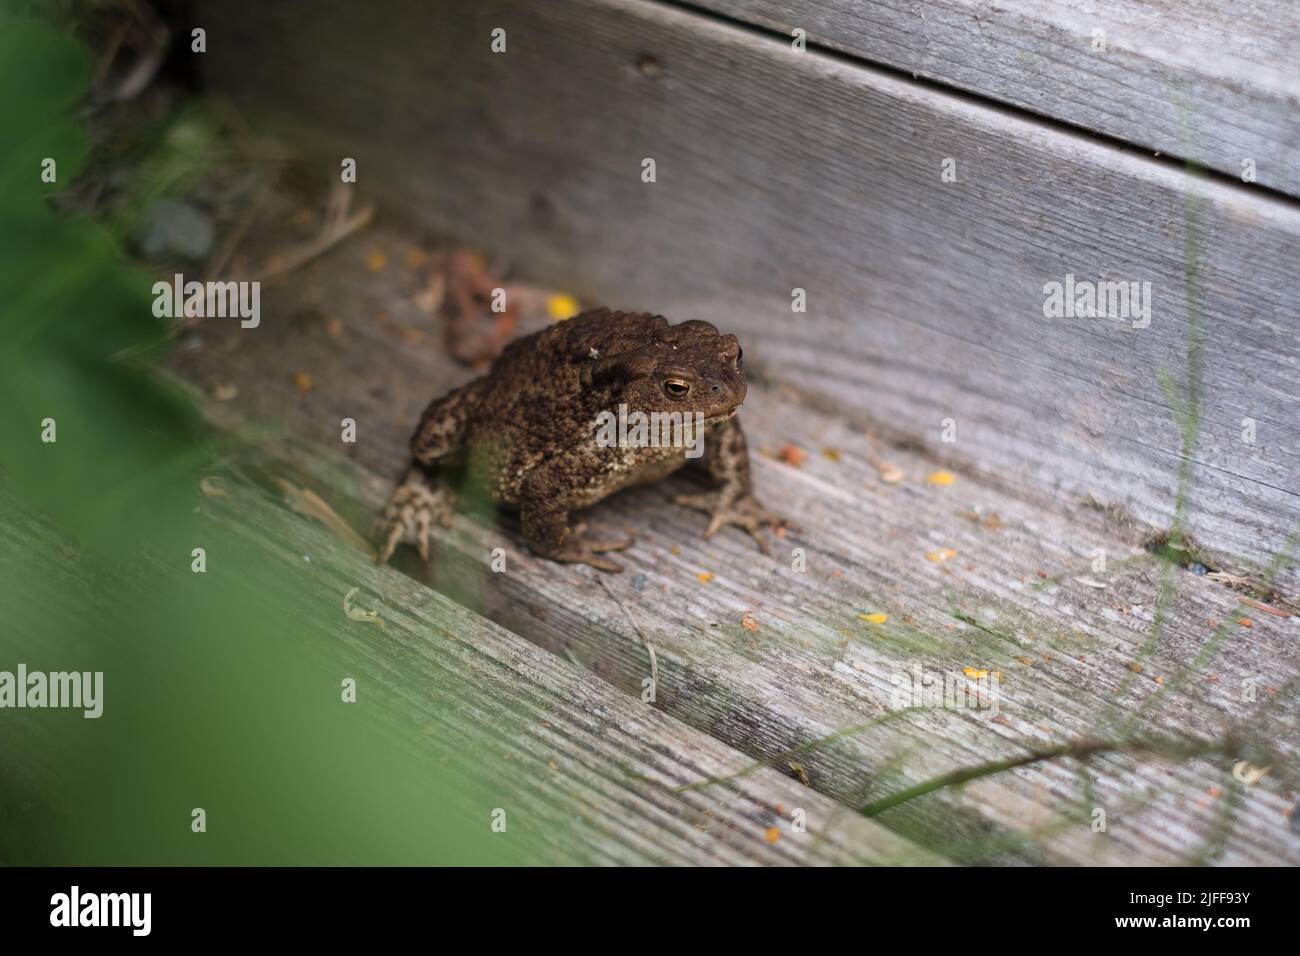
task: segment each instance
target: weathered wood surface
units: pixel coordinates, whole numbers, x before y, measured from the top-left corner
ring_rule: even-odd
[[[279,613],[289,604],[301,626],[331,637],[343,673],[353,673],[363,660],[383,675],[381,685],[361,688],[368,715],[378,710],[391,733],[423,751],[445,755],[447,776],[469,780],[492,768],[499,772],[491,805],[466,808],[467,818],[489,822],[493,806],[506,807],[513,830],[532,838],[514,841],[506,856],[515,863],[674,864],[941,864],[943,859],[766,767],[711,789],[679,789],[703,777],[723,776],[751,762],[742,755],[388,568],[380,568],[268,493],[226,478],[217,497],[195,496],[204,512],[297,572],[298,588],[280,596]],[[0,550],[0,573],[9,578],[18,562],[47,569],[48,592],[17,595],[5,608],[11,626],[34,634],[50,628],[50,614],[85,622],[91,593],[112,593],[112,573],[83,556],[70,557],[58,532],[6,495],[0,495],[0,518],[7,532]],[[2,761],[8,783],[37,792],[58,756],[42,746],[49,716],[15,711],[6,718]],[[382,615],[386,627],[351,621],[341,611],[343,596],[354,587],[362,589],[355,602]],[[189,569],[155,563],[156,586]],[[806,811],[807,832],[790,829],[794,808]],[[120,691],[121,674],[106,678],[109,691]],[[447,807],[430,805],[430,813],[447,813]]]
[[[705,9],[790,36],[795,27],[806,31],[806,42],[923,77],[1213,169],[1239,180],[1244,158],[1254,161],[1258,182],[1296,197],[1300,194],[1300,76],[1294,64],[1300,51],[1300,19],[1294,4],[1283,0],[1212,0],[1133,3],[1126,0],[937,0],[685,0],[685,5]],[[1103,30],[1104,50],[1094,48],[1095,30]]]
[[[879,820],[955,860],[1084,863],[1300,863],[1300,840],[1286,817],[1297,798],[1295,678],[1300,669],[1295,617],[1280,618],[1245,607],[1224,584],[1150,557],[1140,546],[1145,532],[1118,515],[963,473],[948,487],[925,483],[939,463],[929,452],[870,437],[843,416],[815,410],[779,386],[753,385],[742,417],[752,438],[758,494],[804,524],[766,559],[738,531],[702,541],[703,519],[668,503],[687,477],[619,496],[599,506],[593,517],[638,531],[627,574],[601,582],[597,573],[538,560],[523,548],[514,525],[491,526],[463,516],[440,540],[432,576],[407,552],[403,565],[463,603],[637,697],[650,667],[638,628],[656,649],[659,679],[656,707],[757,760],[798,776],[851,810],[891,799],[939,776],[1069,740],[1163,730],[1212,740],[1240,726],[1234,746],[1193,760],[1113,752],[1086,761],[1050,760],[938,789],[881,813]],[[207,390],[234,384],[239,395],[211,407],[216,419],[312,476],[312,485],[360,530],[365,530],[405,464],[407,438],[428,396],[472,376],[442,356],[436,325],[413,303],[424,278],[400,265],[418,235],[388,224],[265,291],[260,329],[210,321],[178,356],[178,370]],[[1002,673],[1000,714],[899,708],[893,682],[919,665],[932,675],[981,668]],[[1251,788],[1231,778],[1233,763],[1248,757],[1275,769]],[[790,441],[811,451],[801,469],[774,460],[774,452]],[[883,483],[874,465],[888,461],[908,475],[898,486]],[[358,444],[339,443],[343,417],[357,421]],[[1099,806],[1109,815],[1106,834],[1091,832],[1091,812]],[[375,274],[363,264],[377,250],[394,266]],[[293,386],[294,372],[309,374],[316,385],[303,397]],[[508,554],[505,573],[487,570],[495,546]],[[807,573],[791,570],[794,547],[806,549]],[[1108,571],[1091,568],[1095,548],[1108,551]],[[947,547],[957,554],[943,563],[925,557]],[[880,626],[859,619],[864,612],[889,615]],[[744,762],[727,767],[724,777],[753,767]]]
[[[1300,212],[1293,204],[1216,181],[1203,181],[1125,150],[922,84],[814,52],[795,57],[785,41],[681,9],[633,0],[458,4],[450,10],[393,0],[374,6],[325,2],[308,19],[269,4],[207,5],[209,81],[255,114],[276,111],[318,148],[323,170],[336,170],[341,155],[358,158],[361,184],[432,229],[503,254],[531,275],[615,306],[709,319],[738,331],[769,382],[790,385],[865,427],[922,444],[967,473],[1054,497],[1067,512],[1087,500],[1163,529],[1185,508],[1187,525],[1216,562],[1256,569],[1283,547],[1300,514],[1300,405],[1295,381],[1300,360]],[[1152,283],[1151,327],[1110,319],[1044,319],[1044,285],[1067,276]],[[1198,428],[1179,426],[1166,386],[1191,405]],[[490,30],[507,29],[508,53],[490,53]],[[807,290],[807,314],[790,312],[794,287]],[[644,157],[657,160],[657,183],[640,180]],[[941,162],[957,161],[957,182],[941,182]],[[956,422],[956,443],[939,442],[945,418]],[[374,49],[384,49],[385,69],[363,69]],[[1257,422],[1255,444],[1241,440],[1245,418]]]

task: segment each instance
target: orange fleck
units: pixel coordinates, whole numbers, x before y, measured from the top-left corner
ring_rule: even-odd
[[[428,258],[427,254],[424,250],[417,247],[412,247],[405,252],[404,263],[408,268],[417,268],[425,264]]]
[[[963,670],[964,675],[968,678],[976,680],[983,679],[989,675],[989,671],[986,669],[979,669],[972,667],[965,667]]]
[[[779,829],[775,827],[771,827],[766,832],[766,839],[769,844],[774,844],[780,839],[780,833]]]
[[[948,486],[953,484],[955,480],[955,476],[950,472],[945,470],[939,470],[930,474],[927,479],[928,484],[940,486]]]
[[[371,272],[380,272],[387,268],[388,262],[388,257],[383,251],[376,249],[367,254],[365,262],[367,267]]]
[[[1253,622],[1249,617],[1241,617],[1238,622],[1241,626],[1249,628],[1253,627]]]
[[[308,394],[314,386],[314,382],[312,376],[305,372],[300,371],[294,373],[292,377],[293,382],[300,394],[304,396]]]
[[[752,613],[747,611],[743,615],[741,621],[742,626],[748,631],[755,632],[759,631],[759,625]]]
[[[858,618],[873,624],[882,624],[888,621],[888,615],[882,613],[858,614]]]
[[[841,460],[842,454],[840,450],[836,448],[829,448],[824,448],[822,453],[824,457],[833,462],[838,462]]]
[[[926,560],[935,563],[940,563],[948,560],[957,555],[957,551],[950,548],[939,549],[926,554]]]
[[[780,450],[778,456],[780,460],[795,467],[799,467],[807,459],[807,452],[804,450],[792,444],[788,444]]]
[[[699,581],[704,584],[708,584],[714,579],[715,575],[713,572],[702,572],[697,576]]]
[[[1129,669],[1134,673],[1141,673],[1144,668],[1142,664],[1138,662],[1133,662],[1129,665]]]

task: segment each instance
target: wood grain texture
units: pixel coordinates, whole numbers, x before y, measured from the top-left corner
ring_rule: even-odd
[[[1294,119],[1300,106],[1300,77],[1294,65],[1300,46],[1300,18],[1293,3],[1277,0],[1235,3],[1224,0],[1169,0],[1140,4],[1117,0],[860,0],[685,0],[685,5],[719,13],[789,36],[796,26],[805,30],[807,42],[932,80],[1184,160],[1191,160],[1239,180],[1246,157],[1255,161],[1258,182],[1293,196],[1300,196],[1300,128]],[[1093,31],[1104,30],[1104,51],[1094,50]]]
[[[531,557],[513,525],[463,517],[440,541],[432,575],[406,552],[403,566],[468,606],[637,697],[650,670],[642,636],[656,647],[660,709],[748,755],[723,777],[770,764],[852,809],[889,799],[937,777],[1066,740],[1133,732],[1181,732],[1211,741],[1231,730],[1241,739],[1232,752],[1181,760],[1119,752],[1082,761],[1048,761],[936,790],[887,810],[879,819],[912,839],[959,861],[1083,863],[1300,863],[1300,838],[1287,824],[1295,798],[1297,620],[1253,611],[1223,584],[1155,559],[1140,548],[1145,533],[1119,515],[959,473],[951,486],[927,482],[939,463],[929,452],[867,435],[844,416],[817,411],[786,389],[755,384],[742,416],[755,454],[757,493],[805,526],[764,559],[738,531],[702,541],[703,518],[668,503],[689,477],[619,495],[598,507],[592,518],[638,532],[627,574],[611,579]],[[218,321],[202,328],[203,344],[178,355],[178,371],[206,389],[234,384],[239,396],[212,406],[214,416],[292,466],[359,529],[367,528],[405,464],[407,439],[428,397],[472,377],[440,354],[436,327],[413,302],[422,276],[398,266],[373,274],[363,264],[374,253],[399,264],[420,236],[389,223],[265,293],[263,326],[251,332]],[[898,707],[895,682],[920,665],[927,675],[989,670],[1003,674],[1000,713]],[[1243,753],[1275,769],[1256,786],[1244,788],[1229,772]],[[800,469],[779,461],[776,452],[790,442],[811,452]],[[897,486],[881,482],[876,466],[887,460],[907,475]],[[358,444],[339,444],[341,418],[357,420]],[[301,369],[317,383],[306,397],[296,394],[291,377]],[[1109,814],[1108,833],[1092,833],[1090,813],[1099,806]],[[507,571],[488,571],[492,548],[505,549]],[[1095,548],[1107,549],[1108,571],[1092,570]],[[806,551],[807,573],[792,570],[794,547]],[[409,347],[410,329],[425,337],[427,347]],[[956,552],[947,562],[926,559],[946,548]],[[715,786],[703,775],[690,783],[707,792]],[[861,614],[886,614],[883,624],[864,622]]]
[[[632,0],[457,4],[438,11],[404,0],[365,8],[339,2],[322,3],[307,20],[268,5],[233,3],[204,8],[211,37],[208,80],[256,113],[275,112],[334,170],[341,155],[358,158],[361,182],[427,226],[503,254],[531,274],[614,306],[708,319],[737,330],[770,383],[789,384],[859,424],[926,445],[966,472],[1073,507],[1083,500],[1126,512],[1154,528],[1168,527],[1181,508],[1191,531],[1220,564],[1256,570],[1283,546],[1300,516],[1300,322],[1300,211],[1242,188],[1207,182],[1084,137],[815,52],[796,57],[782,41],[686,11]],[[1153,313],[1149,329],[1112,319],[1044,319],[1044,285],[1067,276],[1152,283]],[[1193,399],[1199,430],[1179,426],[1169,392]],[[489,32],[507,29],[508,53],[490,53]],[[807,314],[790,312],[794,287],[807,290]],[[956,444],[938,441],[945,418],[956,421]],[[640,180],[645,156],[657,161],[657,183]],[[957,182],[939,179],[943,159],[956,158]],[[384,70],[362,70],[376,48],[384,50]],[[1258,423],[1253,445],[1240,439],[1246,418]]]
[[[493,805],[507,808],[512,829],[528,833],[507,854],[515,863],[629,865],[943,864],[940,858],[873,822],[845,812],[833,801],[767,768],[709,790],[679,790],[701,776],[723,775],[749,762],[744,756],[388,568],[379,568],[265,491],[226,478],[220,498],[195,495],[208,518],[235,532],[294,574],[299,586],[279,596],[273,611],[297,623],[284,631],[285,642],[308,645],[300,628],[326,635],[344,673],[377,672],[380,678],[363,686],[367,714],[412,748],[441,755],[447,777],[467,780],[490,767],[500,773],[492,794],[500,803],[469,808],[466,818],[488,820]],[[83,556],[71,560],[56,529],[0,493],[0,517],[9,533],[0,554],[0,574],[14,561],[48,568],[49,594],[25,594],[7,607],[12,628],[49,627],[51,613],[80,620],[106,610],[86,603],[92,594],[112,593],[112,574]],[[58,756],[41,745],[48,718],[17,711],[5,722],[3,768],[6,787],[39,793]],[[385,629],[349,620],[341,611],[343,595],[359,587],[358,604],[381,613]],[[157,588],[179,572],[158,562],[150,571]],[[792,813],[797,807],[806,813],[807,832],[792,831]]]

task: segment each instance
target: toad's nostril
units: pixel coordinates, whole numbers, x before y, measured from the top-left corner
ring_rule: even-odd
[[[711,386],[711,390],[715,393],[721,393],[722,387],[716,383]]]

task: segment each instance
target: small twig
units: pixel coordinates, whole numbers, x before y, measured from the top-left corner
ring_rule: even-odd
[[[350,235],[369,224],[373,216],[374,206],[370,203],[351,215],[346,215],[350,200],[350,190],[339,182],[331,195],[328,208],[328,217],[320,235],[311,241],[286,254],[281,262],[253,276],[253,281],[260,281],[294,271],[319,256]],[[340,187],[344,199],[338,199]]]
[[[149,85],[161,66],[171,39],[171,32],[167,26],[147,4],[132,1],[128,6],[138,20],[145,39],[138,49],[139,57],[113,93],[113,99],[120,102],[132,99],[141,93]],[[113,52],[115,59],[116,47]]]
[[[1293,616],[1291,612],[1283,610],[1247,597],[1240,598],[1242,603],[1265,613],[1282,618],[1288,618]]]
[[[603,577],[599,577],[598,580],[612,599],[618,603],[629,623],[635,631],[648,652],[651,666],[651,685],[657,697],[658,683],[656,654],[653,646],[649,643],[644,634],[633,618],[626,604],[612,589]]]
[[[205,270],[205,274],[211,279],[215,280],[229,263],[249,229],[258,219],[279,180],[278,170],[270,179],[263,182],[244,217],[238,220]]]

